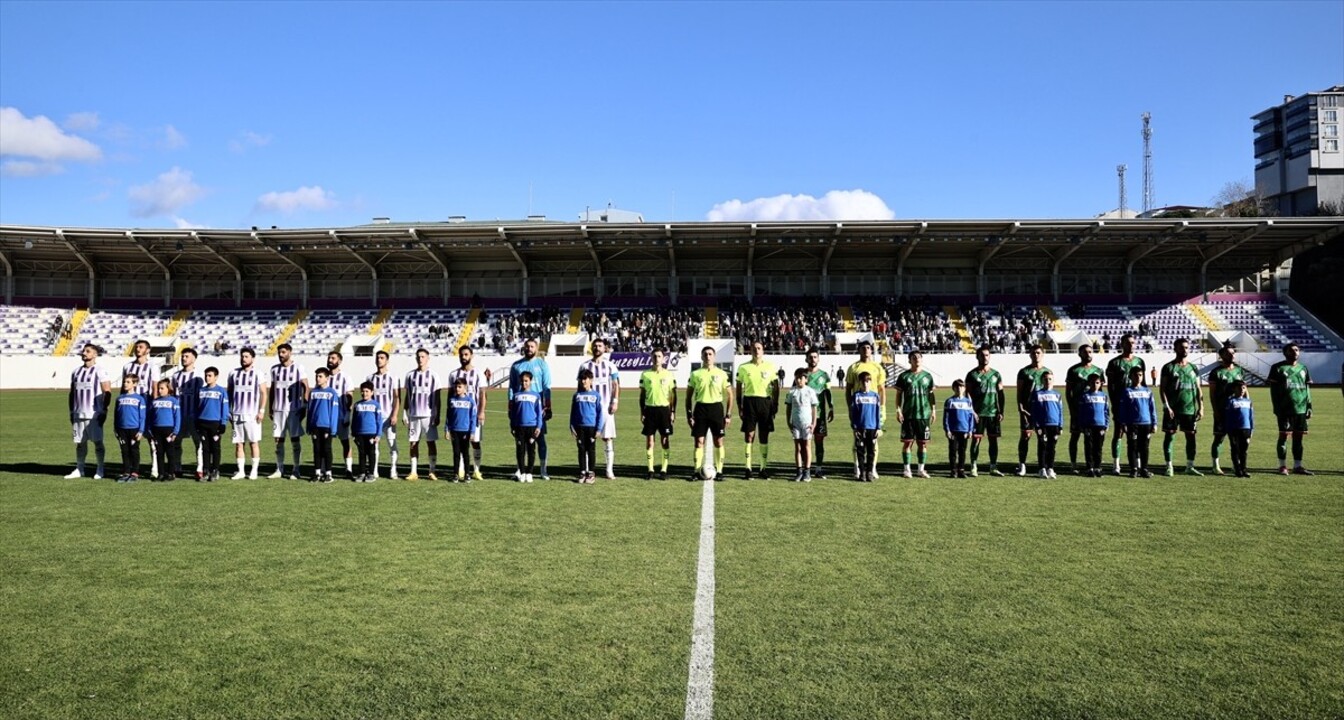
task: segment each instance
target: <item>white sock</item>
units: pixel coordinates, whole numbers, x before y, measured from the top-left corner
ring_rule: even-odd
[[[256,475],[258,472],[260,461],[259,457],[255,456],[252,458],[251,473],[252,475]]]
[[[390,454],[391,461],[390,462],[390,469],[392,474],[396,474],[398,461],[398,455],[397,450],[393,449]]]
[[[410,461],[410,465],[409,474],[417,474],[417,468],[418,460],[416,457],[412,457]]]
[[[347,472],[352,472],[353,466],[352,457],[345,457],[345,464]]]
[[[613,474],[614,470],[614,457],[615,453],[614,448],[614,443],[610,441],[607,441],[606,446],[606,452],[607,474]]]

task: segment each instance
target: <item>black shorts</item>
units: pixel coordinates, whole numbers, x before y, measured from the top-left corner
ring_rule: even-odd
[[[1162,429],[1164,433],[1173,434],[1177,432],[1190,433],[1196,431],[1196,415],[1179,414],[1169,417],[1164,413],[1162,424]]]
[[[819,406],[816,418],[815,428],[812,433],[814,438],[819,437],[825,438],[828,434],[828,423],[826,419],[826,414]]]
[[[698,439],[710,434],[716,439],[721,439],[724,435],[725,426],[724,415],[724,405],[720,403],[701,403],[695,405],[692,415],[693,423],[691,433],[692,437]]]
[[[1280,433],[1308,433],[1308,421],[1305,414],[1288,414],[1286,415],[1276,415],[1276,423]]]
[[[1001,420],[996,416],[977,416],[973,435],[982,436],[999,437],[1001,434]]]
[[[1034,419],[1027,413],[1019,412],[1019,419],[1020,431],[1022,435],[1029,435],[1035,428]]]
[[[767,432],[774,432],[774,420],[772,402],[769,397],[747,397],[742,399],[741,414],[742,423],[741,428],[742,433],[750,433],[758,431]]]
[[[648,438],[656,434],[666,437],[673,435],[672,410],[670,406],[662,407],[645,407],[643,411],[643,423],[642,434]]]
[[[930,440],[930,421],[927,419],[913,419],[907,418],[901,424],[901,437],[902,441],[913,441],[926,442]]]

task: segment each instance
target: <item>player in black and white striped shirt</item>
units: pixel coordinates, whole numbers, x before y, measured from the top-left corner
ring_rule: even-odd
[[[269,478],[281,478],[285,476],[285,438],[290,438],[293,453],[292,471],[289,475],[291,479],[298,479],[300,474],[302,441],[304,434],[303,423],[310,387],[304,368],[292,359],[292,347],[288,342],[277,347],[278,362],[270,368],[269,381],[266,387],[270,405],[277,466]]]
[[[199,481],[203,476],[203,452],[200,433],[196,428],[196,420],[199,410],[199,392],[204,383],[204,373],[196,370],[195,365],[198,355],[194,348],[187,348],[181,351],[181,368],[170,378],[173,393],[178,397],[181,407],[181,428],[174,442],[178,445],[174,454],[180,462],[181,454],[181,446],[184,438],[191,437],[195,446],[196,464],[196,477]],[[172,469],[175,474],[181,474],[181,466]]]
[[[248,346],[240,351],[240,366],[229,374],[227,384],[231,412],[232,436],[236,451],[237,471],[232,479],[242,479],[246,477],[257,479],[260,459],[259,454],[259,442],[261,434],[261,425],[266,406],[265,383],[261,375],[254,367],[255,351]],[[252,463],[250,475],[245,471],[244,443],[250,444]]]
[[[466,383],[468,393],[476,397],[478,415],[476,427],[471,438],[474,468],[473,479],[482,481],[483,477],[481,472],[482,454],[481,440],[483,427],[485,423],[486,393],[487,382],[484,373],[473,366],[474,353],[470,346],[465,345],[458,350],[460,367],[449,373],[447,380],[447,388],[453,388],[459,380]]]
[[[404,404],[407,414],[407,432],[410,445],[410,469],[406,479],[413,481],[418,479],[417,469],[419,444],[422,437],[428,445],[429,471],[428,476],[430,480],[436,480],[435,469],[437,458],[437,426],[441,407],[440,382],[436,374],[429,369],[430,353],[424,348],[419,348],[416,353],[417,369],[407,374],[404,382],[405,398]]]
[[[620,389],[619,373],[617,367],[606,355],[608,348],[606,341],[602,339],[596,339],[591,342],[592,359],[581,364],[579,373],[585,370],[592,374],[592,387],[601,397],[605,406],[605,423],[599,435],[604,441],[607,464],[607,479],[614,479],[614,440],[616,436],[616,413],[618,409]]]
[[[136,341],[133,348],[134,358],[123,366],[121,380],[133,375],[137,377],[136,392],[145,397],[147,402],[154,396],[154,389],[157,385],[161,374],[158,365],[150,356],[151,346],[147,340],[141,339]],[[152,461],[151,477],[159,477],[157,443],[153,438],[147,435]]]
[[[398,479],[397,470],[398,454],[396,441],[398,417],[400,412],[402,383],[400,378],[388,370],[389,355],[386,351],[380,350],[375,355],[376,372],[368,376],[367,381],[374,386],[373,398],[377,403],[384,419],[381,431],[386,437],[390,451],[390,479]],[[380,460],[381,444],[376,444],[375,449],[375,475]]]
[[[64,478],[73,479],[84,477],[88,442],[94,443],[97,466],[93,479],[101,479],[104,471],[105,447],[103,440],[103,426],[109,408],[111,383],[105,371],[98,367],[97,360],[100,353],[98,347],[92,344],[85,344],[80,354],[83,364],[72,372],[68,402],[69,415],[72,426],[72,435],[76,450],[76,469]]]
[[[352,386],[349,376],[342,372],[341,367],[343,360],[343,355],[338,351],[333,351],[328,354],[327,367],[330,373],[329,387],[335,391],[340,399],[341,409],[340,420],[337,436],[341,444],[346,467],[347,479],[354,480],[353,465],[350,440],[350,426],[353,397],[352,391],[357,391],[357,382]]]

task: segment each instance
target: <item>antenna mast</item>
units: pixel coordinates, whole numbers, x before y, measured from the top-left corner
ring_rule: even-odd
[[[1153,175],[1151,141],[1152,133],[1150,124],[1151,113],[1145,111],[1142,115],[1143,128],[1142,132],[1143,140],[1143,212],[1148,213],[1153,209],[1154,201]]]
[[[1119,190],[1119,203],[1118,208],[1119,212],[1119,216],[1122,220],[1125,216],[1127,201],[1125,175],[1127,168],[1127,164],[1119,164],[1116,168],[1118,176]]]

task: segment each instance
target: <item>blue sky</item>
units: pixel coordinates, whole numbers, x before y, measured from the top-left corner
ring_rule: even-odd
[[[1251,115],[1294,95],[1344,83],[1344,2],[746,3],[75,3],[2,1],[0,11],[0,223],[81,226],[172,227],[321,226],[359,224],[381,215],[400,221],[521,218],[530,212],[565,221],[609,202],[654,221],[723,218],[930,218],[1091,217],[1117,205],[1116,164],[1128,163],[1129,207],[1142,204],[1141,112],[1153,113],[1156,203],[1206,204],[1226,182],[1253,179]]]

